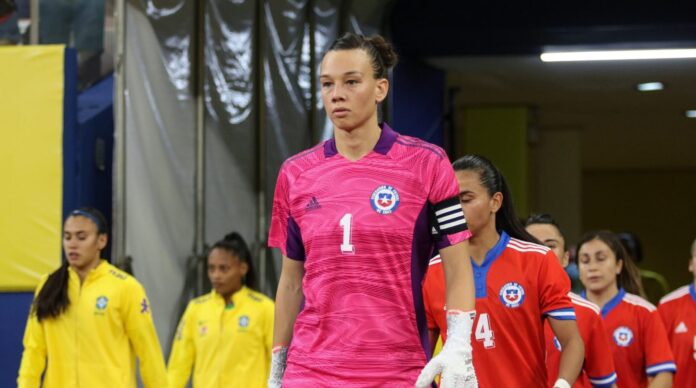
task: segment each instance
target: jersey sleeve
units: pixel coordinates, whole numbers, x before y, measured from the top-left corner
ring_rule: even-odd
[[[451,164],[444,151],[440,150],[440,154],[438,159],[429,175],[432,177],[431,190],[428,196],[428,200],[432,208],[431,221],[439,236],[439,240],[436,244],[437,249],[442,249],[469,239],[472,235],[468,228],[463,210],[459,201],[459,190],[457,180]]]
[[[552,251],[548,251],[541,260],[540,268],[538,277],[540,304],[540,310],[544,316],[559,320],[576,320],[575,312],[568,294],[570,291],[570,283],[569,279]]]
[[[190,377],[196,355],[195,346],[193,340],[191,323],[194,319],[193,307],[190,302],[187,308],[179,322],[173,342],[171,353],[168,361],[167,369],[168,387],[173,388],[181,388],[185,387]]]
[[[425,276],[422,289],[424,306],[425,314],[427,322],[427,327],[431,330],[435,330],[439,329],[435,320],[433,312],[434,307],[432,302],[432,298],[430,294],[431,290],[430,291],[433,276],[432,271],[428,270]]]
[[[276,184],[273,201],[271,223],[269,233],[269,247],[279,248],[284,256],[296,260],[305,260],[305,254],[299,227],[293,218],[290,211],[289,194],[290,183],[287,170],[284,164],[279,173]]]
[[[676,373],[676,366],[664,326],[657,310],[655,310],[645,314],[642,320],[643,326],[643,339],[642,343],[644,347],[646,374],[652,377],[660,373],[667,372],[672,373]]]
[[[607,388],[616,383],[617,377],[615,370],[611,348],[601,316],[597,314],[588,315],[583,323],[590,327],[588,331],[589,337],[585,339],[585,360],[584,369],[590,381],[594,388]]]
[[[18,388],[37,388],[41,386],[41,378],[45,368],[47,355],[46,344],[43,327],[34,314],[30,312],[25,329],[23,340],[23,351],[18,375],[17,384]],[[41,288],[48,276],[42,278],[39,286],[36,291],[34,296],[35,300]]]
[[[145,387],[152,388],[166,386],[167,382],[166,369],[160,345],[152,318],[150,304],[143,287],[135,279],[129,278],[127,285],[123,290],[124,307],[122,313],[126,333],[139,360],[140,373]]]
[[[660,303],[657,308],[658,313],[662,321],[669,342],[672,343],[673,337],[673,322],[672,322],[674,314],[671,314],[668,307],[664,303]]]

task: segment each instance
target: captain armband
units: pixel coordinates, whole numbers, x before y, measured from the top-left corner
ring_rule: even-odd
[[[464,213],[458,197],[454,197],[440,202],[431,207],[431,231],[434,237],[439,237],[445,235],[449,235],[467,230],[468,228]]]

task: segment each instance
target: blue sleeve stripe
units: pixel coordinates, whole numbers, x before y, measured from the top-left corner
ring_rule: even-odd
[[[646,373],[651,377],[656,375],[662,372],[669,372],[676,373],[676,364],[670,360],[669,362],[665,362],[652,365],[646,367]]]
[[[615,372],[613,372],[609,375],[595,378],[596,377],[589,377],[589,379],[594,388],[607,388],[612,386],[617,380],[617,376]]]
[[[572,308],[563,308],[565,309],[561,309],[549,311],[544,314],[552,318],[559,320],[574,320],[576,319],[575,312]]]

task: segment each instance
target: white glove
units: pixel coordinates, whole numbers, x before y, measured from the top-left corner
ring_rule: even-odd
[[[286,368],[287,356],[288,350],[288,346],[276,346],[272,349],[271,360],[271,368],[269,377],[268,382],[268,388],[281,388],[282,379]]]
[[[553,388],[571,388],[571,386],[569,383],[569,382],[562,378],[559,378],[554,384]]]
[[[428,388],[438,374],[441,374],[440,387],[445,388],[478,388],[478,383],[473,365],[471,341],[471,334],[474,319],[476,315],[475,311],[448,310],[446,318],[447,322],[447,340],[441,352],[426,365],[418,377],[416,384],[416,388]]]

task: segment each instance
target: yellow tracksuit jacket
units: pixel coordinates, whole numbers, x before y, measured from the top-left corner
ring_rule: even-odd
[[[168,365],[169,388],[184,388],[193,369],[193,388],[234,387],[266,387],[270,365],[274,311],[274,304],[268,297],[243,286],[239,291],[233,294],[231,307],[226,308],[224,298],[214,291],[191,301],[179,323]]]
[[[166,388],[166,368],[150,311],[150,305],[143,288],[133,277],[102,260],[100,264],[88,274],[81,286],[78,274],[69,268],[68,292],[70,304],[67,310],[57,318],[43,320],[39,322],[34,314],[30,314],[23,339],[24,348],[17,383],[19,388],[39,387],[44,369],[43,387],[50,388],[136,387],[135,370],[135,356],[139,358],[139,367],[144,384],[149,388]],[[48,276],[45,276],[37,289],[36,295]]]

